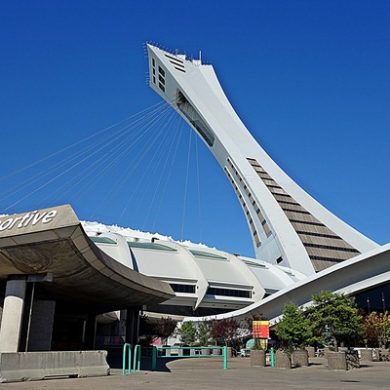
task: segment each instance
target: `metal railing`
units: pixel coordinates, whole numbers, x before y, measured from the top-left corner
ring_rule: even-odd
[[[223,369],[228,369],[228,349],[226,346],[222,347],[178,347],[180,346],[167,347],[153,346],[152,351],[152,371],[156,370],[157,364],[157,359],[186,358],[204,358],[223,357]],[[209,353],[201,353],[206,350],[212,350],[213,352],[216,350],[221,351],[221,354]],[[186,350],[190,353],[185,354]],[[174,354],[171,352],[175,352]]]
[[[131,344],[126,343],[123,345],[122,356],[122,376],[140,371],[141,355],[141,346],[139,345],[135,345],[133,353],[132,352],[132,348]],[[126,366],[126,359],[127,361],[127,369]]]
[[[271,347],[270,350],[270,365],[273,369],[275,366],[275,352],[273,347]]]

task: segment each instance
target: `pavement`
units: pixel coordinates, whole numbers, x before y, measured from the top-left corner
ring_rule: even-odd
[[[148,390],[167,389],[171,390],[234,389],[270,389],[275,390],[298,389],[330,389],[334,390],[343,389],[390,389],[390,362],[370,362],[360,368],[347,371],[331,371],[327,369],[324,358],[315,358],[310,360],[310,367],[295,368],[290,370],[277,369],[268,367],[250,367],[250,358],[234,358],[229,360],[229,367],[226,371],[222,369],[222,360],[217,358],[199,359],[186,358],[167,362],[164,368],[154,372],[148,371],[143,371],[122,377],[120,369],[112,369],[110,376],[104,377],[64,379],[49,379],[42,381],[2,384],[1,388],[13,390],[20,389],[41,390],[108,390],[137,389]]]

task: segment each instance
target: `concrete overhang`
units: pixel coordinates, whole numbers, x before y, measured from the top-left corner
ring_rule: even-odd
[[[52,273],[53,281],[49,283],[42,283],[41,289],[48,298],[64,301],[88,311],[95,312],[104,312],[145,305],[154,305],[174,297],[174,293],[169,285],[128,268],[103,252],[89,239],[75,213],[69,204],[56,207],[14,215],[0,217],[0,279],[4,280],[10,277],[22,277],[29,275]]]

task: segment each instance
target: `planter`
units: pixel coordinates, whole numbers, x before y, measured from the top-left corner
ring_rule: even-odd
[[[227,347],[227,356],[228,358],[232,358],[232,347]]]
[[[329,351],[326,353],[326,357],[328,362],[328,369],[333,370],[347,370],[346,352],[333,352]]]
[[[308,351],[306,350],[294,350],[292,354],[292,362],[295,367],[308,367],[309,365],[308,355]]]
[[[373,361],[380,361],[380,353],[378,348],[376,348],[372,350],[373,357]]]
[[[373,360],[373,353],[372,349],[361,349],[360,352],[360,360],[363,361],[368,362],[372,362]]]
[[[276,368],[287,369],[291,369],[291,362],[289,357],[286,352],[281,350],[277,350],[276,352],[275,359],[275,366]]]
[[[310,346],[309,346],[305,348],[308,353],[308,357],[310,358],[314,358],[315,356],[315,348]]]
[[[379,357],[380,361],[390,361],[390,354],[388,350],[386,349],[381,348],[380,350],[379,348]]]
[[[251,350],[250,353],[250,364],[252,367],[255,366],[265,367],[266,365],[266,355],[264,350]]]

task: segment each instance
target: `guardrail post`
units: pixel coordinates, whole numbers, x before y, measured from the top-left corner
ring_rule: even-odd
[[[152,346],[152,371],[156,370],[157,360],[157,350],[156,346]]]
[[[275,354],[274,349],[272,346],[270,349],[270,363],[272,368],[276,367],[275,366]]]
[[[224,346],[223,349],[223,369],[227,369],[228,367],[228,351],[227,346]]]
[[[130,374],[131,372],[132,353],[131,352],[132,347],[130,344],[126,343],[125,342],[123,346],[122,357],[122,374],[123,376],[126,375],[126,354],[128,351],[128,362],[127,373]]]
[[[134,349],[133,364],[133,372],[137,372],[140,371],[141,357],[141,347],[140,345],[136,345]]]

